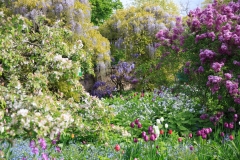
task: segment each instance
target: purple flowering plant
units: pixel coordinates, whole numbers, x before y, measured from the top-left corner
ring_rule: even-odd
[[[239,82],[239,78],[240,70],[239,66],[240,62],[239,56],[240,52],[240,20],[239,16],[240,6],[240,2],[231,2],[227,4],[220,3],[216,0],[203,9],[197,8],[189,12],[186,26],[180,18],[176,18],[176,26],[170,30],[167,29],[161,30],[155,35],[159,42],[158,46],[163,52],[167,51],[171,53],[170,60],[177,63],[173,57],[179,57],[178,66],[183,68],[181,72],[188,76],[188,84],[194,86],[194,91],[203,103],[208,106],[210,110],[215,111],[222,108],[226,111],[229,105],[234,107],[239,110],[240,99]],[[205,99],[211,99],[211,102],[210,102]]]
[[[47,141],[46,138],[40,138],[36,140],[30,140],[29,145],[29,146],[31,149],[31,151],[35,158],[36,157],[41,157],[41,159],[46,160],[57,158],[59,158],[61,152],[61,148],[59,144],[58,145],[59,137],[58,135],[57,138],[53,140],[50,142]]]
[[[118,64],[114,65],[113,67],[113,71],[110,78],[111,78],[111,80],[115,85],[117,90],[119,91],[123,91],[125,86],[128,84],[136,84],[138,83],[138,79],[134,76],[135,63],[131,62],[125,62],[119,61]]]

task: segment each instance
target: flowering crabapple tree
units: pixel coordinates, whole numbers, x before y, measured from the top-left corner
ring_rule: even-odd
[[[236,2],[232,2],[225,4],[220,3],[216,0],[215,1],[202,10],[198,8],[189,12],[186,26],[184,27],[180,22],[180,18],[175,19],[178,27],[171,30],[161,30],[155,35],[159,40],[159,45],[162,50],[171,50],[172,54],[182,57],[182,61],[183,69],[184,74],[188,75],[189,83],[190,84],[195,87],[195,90],[199,97],[203,97],[202,100],[206,99],[206,97],[209,97],[210,101],[206,102],[207,107],[213,110],[220,109],[226,110],[230,106],[235,107],[239,112],[240,96],[239,86],[240,62],[239,56],[240,54],[240,21],[239,17],[240,5],[240,1]]]

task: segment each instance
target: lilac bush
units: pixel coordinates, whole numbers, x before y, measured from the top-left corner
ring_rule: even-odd
[[[187,21],[187,25],[183,25],[180,18],[176,17],[176,27],[170,30],[166,29],[160,30],[156,35],[159,41],[158,47],[163,51],[169,51],[173,56],[177,56],[181,57],[178,64],[178,61],[172,62],[184,67],[182,73],[188,76],[188,83],[197,88],[198,94],[199,97],[203,96],[202,100],[208,96],[212,97],[214,99],[216,108],[211,108],[214,110],[221,108],[227,109],[229,104],[235,106],[238,111],[240,107],[237,107],[240,103],[239,78],[240,70],[239,66],[240,30],[240,20],[239,16],[240,6],[240,1],[236,2],[231,2],[227,4],[218,3],[218,0],[213,0],[215,1],[202,10],[198,8],[189,12]],[[188,64],[183,65],[181,64],[188,62]]]

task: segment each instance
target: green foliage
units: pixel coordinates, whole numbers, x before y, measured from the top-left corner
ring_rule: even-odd
[[[122,9],[123,7],[122,2],[119,0],[90,0],[92,12],[91,18],[91,22],[95,25],[99,25],[101,24],[112,15],[113,11],[117,10],[118,9]]]

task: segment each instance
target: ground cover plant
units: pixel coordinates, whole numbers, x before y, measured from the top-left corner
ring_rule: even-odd
[[[177,66],[170,74],[177,77],[172,85],[154,85],[154,89],[150,87],[146,91],[146,86],[139,84],[134,72],[137,64],[123,61],[118,63],[118,70],[112,78],[113,81],[122,80],[135,81],[135,89],[123,92],[123,86],[117,86],[121,92],[109,87],[106,82],[97,81],[93,88],[92,96],[86,92],[79,80],[84,73],[94,73],[94,66],[99,67],[96,59],[103,56],[95,57],[80,36],[76,36],[62,20],[54,21],[49,26],[49,20],[43,15],[36,16],[33,21],[19,15],[13,15],[9,9],[5,8],[9,1],[4,1],[6,6],[0,9],[0,123],[0,158],[8,160],[34,160],[38,159],[49,160],[76,160],[80,159],[101,160],[117,159],[124,160],[195,159],[199,160],[210,159],[226,159],[233,160],[240,159],[240,125],[239,90],[238,85],[239,59],[239,18],[240,2],[221,3],[215,1],[202,10],[198,8],[190,12],[185,25],[180,17],[176,17],[176,23],[171,27],[162,29],[156,34],[156,38],[159,42],[157,51],[160,56],[160,67],[153,66],[154,72],[162,73],[162,66],[170,62]],[[77,8],[82,7],[81,3],[88,4],[85,0],[69,1],[66,3]],[[37,1],[26,1],[30,7],[38,4]],[[19,8],[24,2],[19,0],[15,3]],[[45,8],[40,5],[41,10]]]

